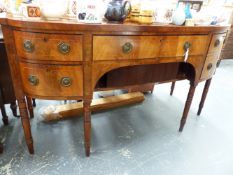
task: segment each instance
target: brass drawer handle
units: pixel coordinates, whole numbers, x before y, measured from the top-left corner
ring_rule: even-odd
[[[122,49],[123,53],[128,54],[129,53],[133,50],[133,46],[130,42],[126,42],[122,47]]]
[[[72,82],[72,79],[69,77],[62,77],[60,81],[60,84],[65,87],[67,87],[71,86]]]
[[[208,70],[212,69],[213,65],[212,63],[209,63],[207,67],[207,71]]]
[[[183,47],[186,52],[191,46],[191,43],[189,42],[185,42]]]
[[[39,84],[39,80],[37,76],[33,75],[29,75],[28,79],[29,83],[33,86],[35,86]]]
[[[218,47],[220,44],[220,39],[217,39],[214,44],[214,47]]]
[[[24,50],[27,52],[32,53],[34,50],[34,43],[33,45],[32,41],[28,40],[25,40],[23,44]]]
[[[65,54],[69,53],[70,51],[70,45],[66,43],[62,42],[61,41],[58,45],[58,49],[60,53]]]

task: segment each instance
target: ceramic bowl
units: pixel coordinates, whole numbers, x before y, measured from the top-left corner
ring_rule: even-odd
[[[40,2],[41,14],[43,18],[50,20],[56,20],[61,18],[65,16],[63,15],[66,15],[68,6],[68,2],[65,0],[41,0]]]

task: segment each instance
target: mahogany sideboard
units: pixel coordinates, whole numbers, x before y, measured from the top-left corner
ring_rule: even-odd
[[[0,22],[3,32],[14,85],[15,94],[19,104],[20,114],[27,145],[30,153],[34,153],[33,142],[25,98],[25,96],[33,98],[48,99],[62,99],[83,100],[84,135],[86,155],[89,156],[90,152],[91,124],[91,116],[90,105],[92,101],[93,93],[95,89],[109,88],[109,89],[149,83],[160,82],[158,83],[173,81],[186,78],[190,81],[190,87],[180,124],[179,131],[182,131],[186,121],[196,86],[202,81],[210,80],[214,73],[226,33],[228,27],[224,26],[207,26],[191,27],[167,25],[110,24],[106,23],[100,24],[79,24],[75,22],[67,21],[30,21],[11,18],[1,18]]]

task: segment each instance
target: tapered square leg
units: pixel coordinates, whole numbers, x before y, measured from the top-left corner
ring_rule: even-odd
[[[8,125],[9,124],[8,117],[5,110],[5,106],[1,104],[0,106],[2,115],[2,120],[4,124],[4,125]]]
[[[27,107],[30,115],[30,118],[34,118],[34,113],[32,103],[32,98],[26,96]]]
[[[33,107],[36,107],[36,103],[35,98],[32,98]]]
[[[172,96],[174,91],[175,85],[176,82],[172,82],[170,93],[171,97]]]
[[[18,117],[17,118],[21,116],[17,115],[17,106],[16,102],[11,102],[10,107],[12,111],[14,117]]]
[[[0,154],[4,153],[3,152],[3,145],[4,144],[0,143]]]
[[[188,113],[189,112],[193,97],[194,93],[195,93],[196,85],[191,84],[190,87],[189,91],[185,105],[185,107],[183,113],[182,120],[181,118],[179,132],[182,132],[183,129],[187,119]]]
[[[91,109],[90,111],[91,100],[84,100],[83,104],[83,108],[84,122],[84,134],[85,148],[86,156],[89,157],[90,155],[90,148],[91,142],[90,144],[91,134]]]
[[[10,66],[11,76],[13,84],[15,95],[18,102],[21,120],[23,128],[27,146],[30,153],[33,154],[34,152],[32,135],[31,134],[31,130],[30,123],[28,115],[27,107],[25,99],[25,95],[23,89],[23,85],[20,74],[19,62],[16,51],[14,39],[14,33],[11,27],[10,27],[6,25],[2,25],[2,29],[3,35],[8,37],[4,37],[4,40],[7,52],[8,61]]]
[[[26,143],[30,154],[34,154],[33,139],[32,140],[31,129],[30,122],[27,109],[26,102],[24,97],[22,97],[18,102],[20,113],[21,120],[24,132]]]
[[[201,99],[198,110],[197,115],[199,116],[201,113],[202,109],[204,105],[205,100],[207,96],[211,82],[212,78],[210,79],[208,79],[205,84]]]
[[[0,107],[2,115],[2,120],[4,124],[4,125],[8,125],[9,124],[8,120],[8,116],[7,116],[4,103],[1,88],[0,91]]]

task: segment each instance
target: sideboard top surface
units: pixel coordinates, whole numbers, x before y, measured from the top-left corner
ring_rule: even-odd
[[[0,18],[0,24],[3,25],[8,25],[17,28],[19,28],[41,30],[75,31],[83,31],[100,32],[98,31],[105,32],[156,32],[160,33],[179,34],[205,34],[219,32],[224,32],[231,26],[178,26],[169,24],[165,24],[157,23],[149,25],[132,23],[108,23],[104,22],[100,24],[90,24],[78,23],[74,21],[68,20],[53,21],[39,20],[30,20],[18,18]]]

